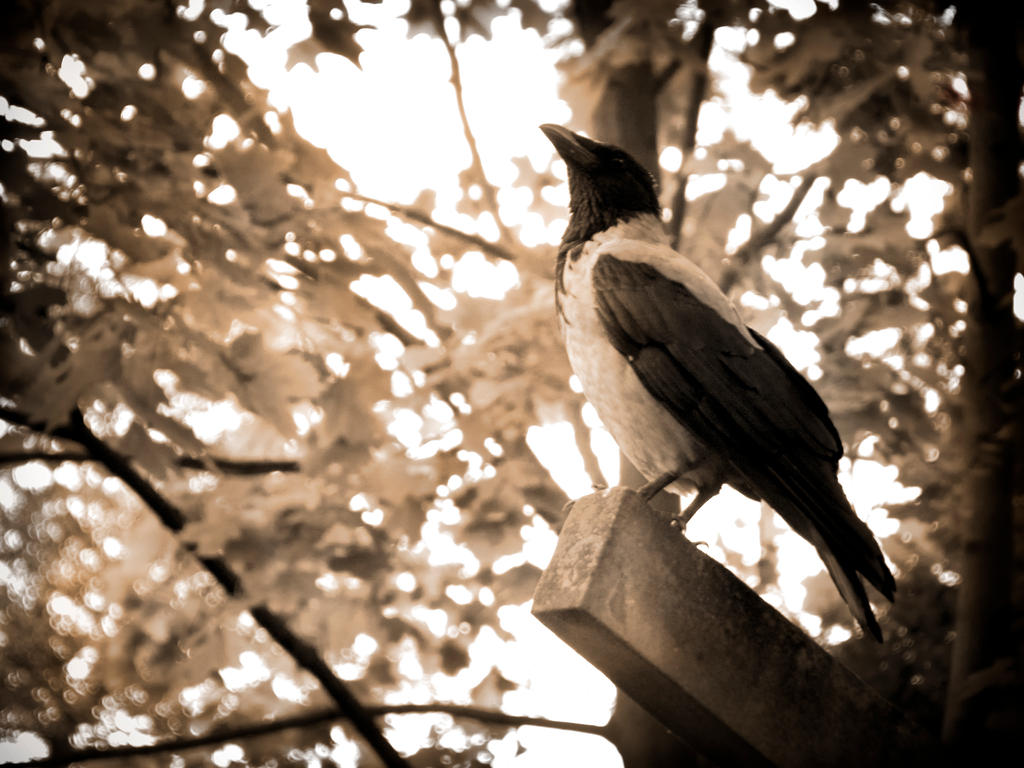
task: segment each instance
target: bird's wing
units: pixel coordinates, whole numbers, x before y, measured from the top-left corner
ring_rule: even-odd
[[[857,573],[861,573],[891,601],[896,584],[870,531],[854,514],[834,474],[843,446],[821,398],[770,342],[746,328],[721,294],[708,294],[707,282],[673,280],[651,264],[600,253],[592,270],[597,315],[613,346],[626,357],[643,384],[686,428],[713,451],[728,459],[738,476],[726,479],[765,499],[797,532],[816,546],[839,590],[861,624],[880,640],[881,633]],[[674,276],[690,277],[685,270],[674,270]]]
[[[818,394],[771,343],[696,295],[707,286],[692,287],[668,277],[651,264],[630,261],[602,252],[592,270],[597,312],[612,345],[629,359],[641,380],[659,401],[706,444],[732,449],[739,439],[763,457],[781,454],[809,454],[834,466],[842,452],[841,441]]]

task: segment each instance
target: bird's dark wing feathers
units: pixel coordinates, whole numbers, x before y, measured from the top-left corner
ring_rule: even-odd
[[[700,302],[685,286],[669,279],[649,264],[627,262],[606,254],[599,257],[592,273],[598,313],[611,342],[619,351],[640,364],[660,400],[681,419],[688,422],[696,405],[710,397],[733,414],[735,422],[762,452],[773,454],[794,451],[810,453],[835,464],[842,454],[842,443],[818,394],[769,341],[750,331],[762,348],[755,347],[731,322]],[[714,445],[721,441],[701,435]],[[735,436],[721,435],[728,444]]]
[[[779,369],[785,373],[794,391],[798,394],[800,401],[817,420],[816,426],[822,427],[830,434],[831,444],[834,448],[831,458],[836,465],[842,454],[842,444],[841,439],[831,419],[826,405],[817,392],[808,382],[790,363],[773,343],[752,328],[747,329]]]
[[[730,460],[739,481],[773,506],[795,530],[817,547],[841,592],[862,625],[881,636],[856,572],[860,572],[891,600],[895,584],[873,537],[849,506],[834,473],[843,448],[824,402],[774,345],[755,332],[748,338],[735,324],[698,299],[689,289],[647,264],[627,261],[602,253],[592,269],[597,313],[613,346],[626,357],[646,388],[698,439]]]

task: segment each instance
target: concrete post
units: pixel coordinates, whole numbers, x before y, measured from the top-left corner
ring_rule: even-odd
[[[684,539],[665,514],[651,509],[631,490],[616,487],[578,500],[564,524],[553,559],[537,585],[532,613],[680,738],[721,766],[910,766],[935,760],[929,738],[895,708],[764,601],[725,568]]]

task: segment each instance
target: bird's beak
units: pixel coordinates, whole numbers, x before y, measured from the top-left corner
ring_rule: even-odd
[[[599,163],[598,157],[581,142],[581,137],[561,126],[553,124],[544,124],[539,127],[552,143],[558,153],[568,165],[583,169],[596,167]]]

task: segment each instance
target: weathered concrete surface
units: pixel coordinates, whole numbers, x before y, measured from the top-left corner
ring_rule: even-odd
[[[904,766],[922,764],[934,756],[927,737],[900,712],[761,599],[730,572],[683,538],[665,515],[649,508],[633,491],[618,487],[577,500],[563,527],[554,557],[538,583],[532,612],[680,738],[722,766]]]

